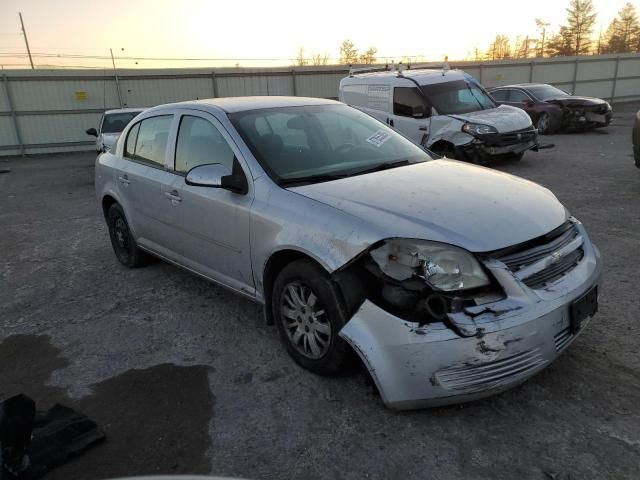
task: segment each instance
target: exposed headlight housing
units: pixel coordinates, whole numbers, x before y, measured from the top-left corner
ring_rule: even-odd
[[[472,135],[495,134],[499,133],[495,127],[488,125],[476,123],[466,123],[461,128],[462,132]]]
[[[384,273],[395,280],[401,281],[411,278],[422,278],[432,289],[448,292],[472,289],[489,285],[490,281],[479,263],[472,254],[463,249],[449,245],[441,243],[410,239],[391,239],[386,241],[379,247],[371,251],[370,255]]]

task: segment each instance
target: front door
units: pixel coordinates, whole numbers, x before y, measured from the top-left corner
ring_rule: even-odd
[[[164,187],[164,198],[171,218],[170,223],[174,232],[172,249],[178,262],[194,270],[235,289],[251,295],[255,294],[250,257],[250,209],[253,198],[253,188],[249,180],[249,192],[245,195],[218,188],[187,185],[185,179],[189,170],[199,165],[218,163],[226,167],[231,174],[234,158],[244,165],[238,149],[220,122],[212,115],[202,112],[190,111],[181,115],[177,134],[173,170],[173,180]],[[249,171],[244,167],[245,175]]]
[[[389,123],[392,127],[418,145],[422,144],[423,140],[429,136],[429,130],[430,122],[428,116],[430,109],[416,87],[395,87],[393,97],[393,113],[390,117]]]

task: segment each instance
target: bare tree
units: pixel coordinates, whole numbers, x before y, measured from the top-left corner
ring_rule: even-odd
[[[373,47],[370,47],[370,48],[360,55],[359,59],[360,63],[365,64],[372,64],[376,62],[376,58],[377,48]]]
[[[552,38],[549,42],[548,52],[553,56],[580,55],[589,54],[591,50],[591,38],[597,15],[594,8],[592,0],[571,0],[567,10],[567,23],[560,28],[560,32]]]
[[[349,40],[342,41],[340,48],[340,64],[353,64],[358,62],[358,51],[353,42]]]
[[[304,66],[308,64],[308,60],[305,58],[304,54],[304,50],[301,46],[298,51],[296,59],[296,65],[299,66]]]
[[[506,35],[502,35],[498,34],[495,39],[490,45],[489,49],[486,54],[486,58],[490,60],[498,60],[511,58],[511,48],[509,39]]]
[[[328,63],[329,58],[327,53],[323,54],[317,53],[318,54],[313,54],[311,58],[312,65],[317,66],[323,65],[327,65]]]
[[[550,23],[543,20],[539,18],[535,18],[535,23],[537,28],[540,32],[540,38],[536,45],[537,51],[537,56],[543,57],[545,53],[545,44],[546,30],[550,25]]]
[[[639,51],[640,43],[640,21],[634,5],[630,3],[626,3],[622,9],[618,12],[618,16],[612,21],[607,30],[605,36],[605,43],[602,48],[603,53],[630,53]]]

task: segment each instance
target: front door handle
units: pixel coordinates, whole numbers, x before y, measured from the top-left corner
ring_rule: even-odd
[[[418,131],[428,131],[428,127],[424,126],[420,126],[418,129],[420,130]]]
[[[166,197],[170,199],[173,204],[178,203],[182,201],[182,199],[176,189],[171,191],[163,193]]]
[[[118,179],[123,185],[128,185],[131,183],[126,174],[119,176]]]

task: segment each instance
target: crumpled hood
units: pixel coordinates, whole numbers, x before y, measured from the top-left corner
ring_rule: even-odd
[[[107,148],[110,148],[114,146],[118,139],[120,135],[120,133],[102,133],[102,145]]]
[[[546,102],[550,103],[554,103],[566,106],[585,106],[602,105],[606,102],[604,100],[597,98],[589,97],[573,96],[568,97],[562,97],[547,99]]]
[[[499,133],[503,133],[525,129],[533,125],[529,116],[524,110],[507,105],[501,105],[496,108],[483,110],[463,114],[449,115],[449,116],[465,122],[475,122],[493,126],[497,129]]]
[[[451,160],[436,160],[328,182],[295,187],[289,190],[331,206],[359,218],[371,226],[373,233],[379,239],[396,237],[417,238],[453,244],[474,252],[486,252],[518,244],[545,234],[562,224],[568,217],[568,212],[548,189],[518,177],[485,168]]]

